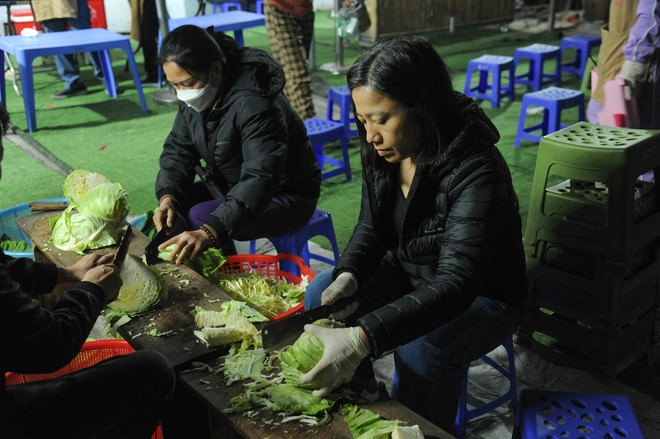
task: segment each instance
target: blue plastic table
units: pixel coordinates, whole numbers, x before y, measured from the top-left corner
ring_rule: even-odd
[[[115,81],[109,53],[109,49],[122,49],[125,53],[130,66],[144,113],[148,111],[140,80],[139,74],[128,37],[100,28],[87,29],[63,32],[42,33],[34,37],[12,36],[6,36],[0,37],[0,59],[4,59],[5,52],[16,57],[19,67],[24,102],[29,132],[37,130],[34,91],[32,62],[37,57],[98,51],[100,61],[106,84],[106,89],[110,97],[116,98],[117,94]],[[0,101],[6,102],[5,79],[4,75],[0,75]]]
[[[234,31],[234,37],[239,46],[243,47],[244,43],[242,30],[247,28],[265,25],[265,20],[264,15],[245,11],[233,10],[231,11],[216,14],[204,15],[173,19],[168,22],[170,31],[180,26],[190,24],[204,28],[213,27],[215,31],[227,32]]]

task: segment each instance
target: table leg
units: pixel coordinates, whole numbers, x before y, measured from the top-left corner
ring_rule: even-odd
[[[123,45],[123,50],[125,51],[132,73],[136,89],[137,89],[140,100],[144,114],[148,112],[146,101],[143,91],[140,79],[140,75],[135,61],[130,43],[127,40],[125,45]]]
[[[18,51],[16,57],[19,67],[19,72],[22,84],[23,97],[28,129],[28,131],[32,132],[37,130],[36,115],[36,110],[34,92],[34,84],[32,64],[34,59],[34,57],[22,51]]]
[[[104,77],[104,81],[106,86],[106,90],[109,96],[113,98],[117,98],[117,92],[116,83],[109,53],[109,50],[97,51],[102,70]]]
[[[244,43],[243,34],[242,30],[235,30],[234,33],[235,39],[239,47],[244,47]]]

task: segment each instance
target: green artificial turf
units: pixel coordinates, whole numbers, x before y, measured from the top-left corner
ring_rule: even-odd
[[[40,59],[34,62],[39,72],[34,75],[38,130],[31,134],[33,138],[74,169],[81,168],[102,173],[111,180],[122,184],[129,193],[133,216],[157,207],[153,191],[159,156],[163,142],[171,127],[176,106],[155,104],[152,98],[157,88],[144,88],[149,110],[147,114],[142,113],[138,97],[130,73],[125,68],[125,55],[119,51],[111,53],[119,91],[118,99],[107,97],[102,83],[93,78],[90,66],[81,67],[83,78],[91,92],[87,95],[56,101],[49,96],[64,86],[51,62],[39,67]],[[559,37],[548,34],[501,33],[495,28],[477,27],[427,35],[444,59],[453,75],[455,88],[463,91],[467,61],[487,53],[512,56],[515,48],[538,42],[559,44]],[[0,185],[0,209],[39,199],[62,197],[63,176],[42,165],[5,140],[5,157],[2,165],[3,175]],[[482,107],[501,132],[499,147],[509,164],[520,200],[523,222],[526,216],[538,145],[527,142],[520,149],[513,146],[524,88],[518,88],[515,102],[504,100],[499,109],[492,109],[489,102],[482,103]],[[346,245],[357,219],[360,195],[360,166],[357,139],[351,139],[351,165],[354,180],[348,183],[340,176],[323,182],[319,208],[332,213],[340,250]],[[345,84],[345,76],[328,73],[317,67],[336,61],[333,24],[329,11],[318,11],[315,26],[315,92],[324,96],[328,86]],[[7,80],[7,106],[14,124],[27,132],[27,125],[22,100],[14,92]],[[246,44],[269,51],[265,27],[244,31]],[[343,50],[343,61],[348,66],[364,49],[364,43],[350,40]],[[566,87],[579,88],[577,81],[564,75]],[[331,145],[326,151],[339,156],[339,145]],[[564,120],[577,121],[576,115],[566,110]],[[141,51],[135,54],[141,70],[142,56]]]

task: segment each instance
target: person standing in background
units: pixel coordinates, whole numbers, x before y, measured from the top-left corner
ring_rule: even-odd
[[[58,32],[70,30],[87,29],[91,28],[91,14],[87,0],[31,0],[32,11],[36,21],[41,22],[46,32]],[[79,68],[75,54],[54,55],[57,71],[65,83],[65,89],[50,96],[54,99],[63,99],[88,93],[87,87],[80,78]],[[94,68],[94,73],[97,78],[102,79],[103,75],[97,55],[88,53],[87,57]]]
[[[141,81],[142,85],[157,85],[158,79],[158,64],[157,60],[158,44],[158,34],[159,26],[158,15],[155,0],[130,0],[132,17],[131,24],[131,38],[139,41],[143,54],[145,75],[141,77]]]
[[[308,61],[313,36],[314,20],[313,0],[266,0],[264,4],[264,14],[273,58],[281,64],[284,71],[285,83],[284,94],[293,108],[303,120],[316,116],[312,96],[311,74],[309,70]]]
[[[591,123],[599,124],[598,112],[604,108],[605,96],[603,86],[605,82],[613,79],[618,75],[628,81],[637,99],[639,110],[640,128],[649,129],[660,129],[660,89],[657,84],[660,80],[660,13],[660,2],[656,0],[615,0],[610,3],[609,22],[602,28],[602,42],[598,57],[598,82],[588,104],[587,117]]]

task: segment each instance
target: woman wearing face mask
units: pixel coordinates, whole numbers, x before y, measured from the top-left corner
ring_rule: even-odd
[[[168,81],[174,88],[180,101],[173,127],[165,142],[156,183],[156,195],[160,203],[153,216],[156,229],[185,225],[188,230],[179,234],[162,244],[161,249],[174,244],[171,260],[180,264],[187,258],[193,259],[203,250],[212,246],[218,247],[227,255],[236,253],[232,240],[249,240],[291,232],[306,224],[314,212],[320,192],[320,171],[302,121],[283,96],[284,78],[281,67],[266,53],[257,49],[238,47],[235,41],[226,35],[192,26],[181,26],[169,33],[162,42],[159,59]],[[203,181],[194,182],[198,174]]]

